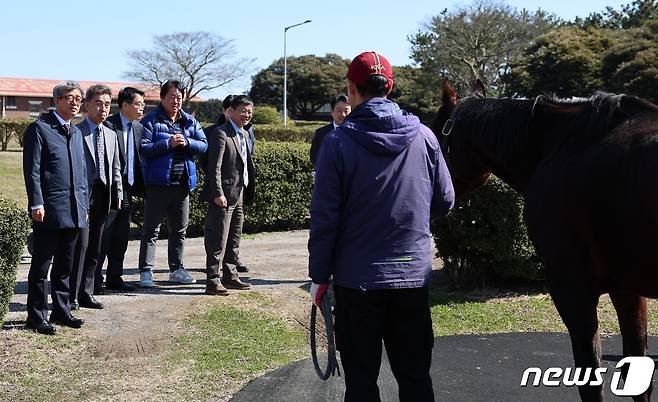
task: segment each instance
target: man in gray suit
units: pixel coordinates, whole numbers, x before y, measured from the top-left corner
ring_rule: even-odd
[[[81,307],[99,309],[105,307],[94,296],[95,273],[100,255],[102,235],[106,219],[111,209],[120,209],[122,197],[122,187],[121,168],[116,132],[103,125],[109,114],[111,102],[111,89],[104,85],[93,85],[87,89],[85,96],[85,104],[88,116],[76,126],[82,131],[84,142],[88,186],[90,190],[89,207],[89,227],[83,230],[76,251],[72,276],[72,290],[70,295],[72,308]]]
[[[253,103],[250,98],[244,95],[238,95],[231,100],[229,119],[223,124],[214,129],[208,136],[208,164],[206,168],[207,175],[202,196],[208,201],[208,209],[204,232],[204,244],[206,252],[206,268],[207,272],[206,293],[212,295],[226,295],[229,289],[243,290],[250,289],[250,284],[240,281],[238,271],[247,271],[246,266],[239,260],[239,246],[244,215],[242,205],[250,205],[254,199],[255,181],[253,160],[249,150],[247,134],[243,127],[250,121],[253,111]],[[223,267],[220,281],[220,263]]]

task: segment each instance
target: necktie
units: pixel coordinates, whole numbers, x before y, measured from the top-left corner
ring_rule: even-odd
[[[132,186],[134,182],[134,143],[133,136],[132,123],[128,123],[127,130],[127,141],[126,145],[127,159],[127,176],[128,184]]]
[[[107,181],[105,167],[105,145],[103,135],[103,131],[99,125],[96,130],[97,138],[96,136],[97,159],[97,164],[98,174],[103,184],[107,184]]]
[[[67,137],[70,136],[70,128],[69,124],[63,124],[63,127]]]
[[[239,132],[239,136],[241,156],[244,163],[244,172],[243,170],[244,186],[248,186],[249,180],[248,176],[247,161],[247,153],[246,142],[244,132],[244,130],[240,129]]]

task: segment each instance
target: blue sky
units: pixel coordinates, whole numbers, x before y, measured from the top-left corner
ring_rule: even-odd
[[[438,14],[445,8],[454,9],[469,2],[437,0],[372,1],[368,0],[336,1],[283,0],[275,1],[220,1],[190,0],[177,2],[121,0],[100,2],[75,0],[55,2],[43,0],[33,1],[4,1],[0,29],[0,76],[101,81],[124,81],[121,74],[127,69],[124,51],[131,49],[150,48],[152,35],[186,31],[210,31],[235,40],[237,57],[256,58],[251,75],[283,56],[283,27],[309,19],[313,22],[289,30],[287,36],[287,55],[336,53],[350,59],[362,51],[375,50],[386,56],[393,65],[411,64],[408,36],[418,31],[433,16]],[[632,0],[552,0],[507,0],[511,6],[533,10],[541,8],[568,20],[602,10],[607,6],[618,7]],[[249,90],[250,76],[212,93],[201,94],[203,98],[220,97]]]

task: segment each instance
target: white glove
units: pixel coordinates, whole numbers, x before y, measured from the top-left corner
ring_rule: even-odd
[[[316,306],[320,308],[321,306],[321,301],[323,296],[326,292],[328,288],[328,284],[320,284],[312,283],[310,290],[310,293],[313,301]]]

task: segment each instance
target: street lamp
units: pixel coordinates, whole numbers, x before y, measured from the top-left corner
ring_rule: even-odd
[[[284,83],[283,102],[284,126],[288,125],[287,124],[287,67],[286,44],[286,34],[289,29],[298,26],[311,22],[310,19],[303,22],[298,23],[284,28]]]

